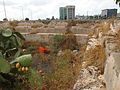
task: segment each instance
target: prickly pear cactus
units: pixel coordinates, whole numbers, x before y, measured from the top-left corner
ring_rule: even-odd
[[[0,29],[0,51],[6,60],[10,60],[10,58],[16,59],[14,57],[15,55],[22,46],[23,45],[23,41],[26,39],[18,32],[16,32],[11,29],[7,28],[2,28],[4,29]]]
[[[0,72],[5,73],[9,73],[10,71],[10,65],[4,58],[0,57]]]
[[[30,66],[32,62],[32,58],[31,54],[26,54],[28,55],[23,55],[17,58],[13,61],[12,60],[11,64],[18,63],[19,63],[23,66]]]
[[[2,31],[2,35],[5,37],[9,37],[12,36],[12,30],[8,28],[9,29],[6,29]]]
[[[23,36],[18,32],[14,32],[14,31],[8,28],[3,28],[5,29],[0,29],[0,82],[7,81],[7,82],[9,81],[8,78],[11,74],[13,78],[15,75],[15,78],[17,74],[18,76],[22,74],[19,73],[26,73],[28,70],[32,62],[32,58],[31,54],[23,55],[21,57],[21,51],[22,51],[21,47],[23,43],[24,39],[25,40]],[[7,77],[4,76],[9,76]],[[10,82],[12,82],[11,80]]]

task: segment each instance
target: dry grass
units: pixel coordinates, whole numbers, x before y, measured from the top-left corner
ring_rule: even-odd
[[[112,20],[104,21],[103,21],[99,23],[94,24],[93,28],[93,32],[90,32],[89,35],[90,37],[94,35],[98,35],[100,31],[101,32],[104,34],[106,34],[110,29],[110,25],[114,23],[114,19],[110,19]]]
[[[15,20],[13,21],[9,21],[9,25],[13,27],[14,29],[17,25],[18,27],[18,24],[19,22]]]
[[[39,28],[43,26],[45,24],[41,23],[33,23],[31,26],[31,28]]]
[[[62,53],[64,53],[64,55],[59,57],[54,58],[54,61],[55,69],[54,73],[53,73],[49,75],[48,74],[47,81],[47,85],[49,89],[50,90],[72,90],[74,84],[76,80],[80,70],[81,64],[80,65],[79,60],[77,61],[74,56],[70,50],[66,50]]]
[[[91,65],[96,66],[100,69],[103,74],[104,65],[106,58],[106,56],[104,48],[100,45],[97,46],[93,49],[88,50],[84,55],[85,55],[83,59],[84,64],[83,67],[83,68],[87,68],[86,67]]]
[[[116,50],[119,50],[120,52],[120,27],[116,36],[116,44],[117,42]]]
[[[94,47],[96,48],[91,48],[90,50],[86,51],[85,55],[84,53],[83,64],[83,68],[85,68],[90,65],[93,65],[98,67],[101,71],[103,74],[104,65],[106,58],[105,48],[103,46],[99,45],[98,45],[96,46]],[[106,34],[110,29],[110,27],[111,21],[106,21],[108,22],[104,22],[98,23],[96,24],[93,29],[95,31],[90,33],[89,34],[89,38],[90,38],[94,35],[96,35],[96,38],[100,38],[98,36],[99,32],[103,32],[101,33]]]
[[[37,60],[38,60],[42,63],[43,62],[47,63],[45,62],[51,62],[48,64],[51,64],[52,68],[52,72],[48,72],[44,71],[45,72],[44,77],[44,83],[42,84],[46,85],[47,90],[72,90],[73,86],[76,81],[77,78],[79,74],[79,72],[81,68],[81,57],[79,57],[80,53],[83,53],[81,52],[80,52],[76,55],[75,56],[71,50],[65,50],[64,52],[63,50],[63,55],[61,56],[57,56],[53,54],[48,55],[44,54],[39,54]],[[40,85],[38,84],[42,82],[36,79],[39,77],[35,77],[36,75],[34,76],[36,81],[37,80],[36,84],[33,86]],[[36,70],[43,69],[41,70],[45,70],[43,67],[42,69],[39,65]],[[37,86],[37,88],[39,88],[42,86]],[[78,57],[80,58],[77,58]],[[33,83],[34,85],[34,82]]]

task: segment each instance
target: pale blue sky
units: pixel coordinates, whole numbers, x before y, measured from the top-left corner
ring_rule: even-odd
[[[7,17],[12,19],[22,19],[22,8],[23,6],[24,16],[25,17],[31,18],[31,11],[32,13],[32,18],[35,19],[42,18],[40,19],[48,18],[46,17],[51,18],[52,16],[56,16],[54,17],[59,18],[59,7],[69,5],[75,5],[76,7],[76,15],[86,15],[88,11],[88,13],[89,15],[100,14],[102,9],[107,9],[112,8],[110,9],[115,8],[120,9],[118,5],[116,5],[114,0],[4,0],[6,5]],[[0,19],[1,21],[4,17],[3,0],[0,0]],[[118,12],[120,11],[119,9]]]

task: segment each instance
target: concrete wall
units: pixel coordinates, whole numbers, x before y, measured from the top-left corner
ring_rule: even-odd
[[[52,41],[52,39],[55,35],[59,35],[60,34],[50,33],[52,34],[48,33],[39,33],[37,34],[23,34],[23,35],[27,41],[33,41],[44,42],[48,42]],[[85,44],[87,41],[88,40],[88,36],[85,34],[86,35],[77,34],[76,37],[79,44]]]
[[[120,53],[113,53],[110,55],[110,58],[109,56],[106,62],[105,71],[104,75],[106,84],[106,86],[107,90],[120,90]]]

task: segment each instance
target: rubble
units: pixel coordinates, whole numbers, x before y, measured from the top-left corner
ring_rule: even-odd
[[[80,72],[80,76],[79,76],[77,81],[75,85],[74,86],[73,90],[100,90],[105,87],[104,84],[105,86],[104,82],[103,75],[100,75],[100,72],[98,68],[94,66],[89,66],[85,69],[82,69]]]

